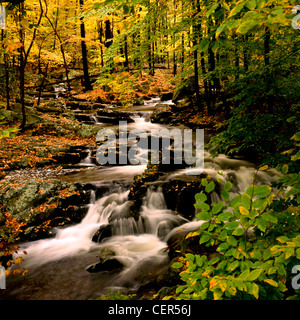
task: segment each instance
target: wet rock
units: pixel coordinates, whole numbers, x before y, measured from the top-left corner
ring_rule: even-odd
[[[97,132],[99,131],[99,127],[91,125],[86,124],[82,124],[82,125],[77,127],[76,132],[79,136],[79,137],[84,138],[90,138],[96,136]]]
[[[180,100],[173,105],[171,105],[171,108],[173,112],[184,112],[184,110],[185,110],[192,107],[193,105],[193,101],[189,98],[191,97],[187,97]]]
[[[55,134],[57,136],[65,136],[67,131],[62,127],[54,123],[47,122],[49,123],[42,123],[33,131],[32,135],[35,136],[51,134]]]
[[[146,95],[145,95],[141,97],[142,99],[147,101],[151,100],[151,97]],[[143,102],[143,104],[144,104],[144,103]]]
[[[133,105],[135,106],[144,105],[144,100],[141,98],[134,98],[132,102]]]
[[[84,110],[88,110],[92,109],[92,105],[93,106],[90,102],[86,101],[69,101],[66,103],[66,107],[71,109],[73,110],[78,109],[84,111]]]
[[[53,156],[54,161],[58,164],[76,164],[80,162],[84,157],[85,153],[84,152],[86,148],[85,146],[67,146],[60,148],[56,148],[55,150],[51,150],[52,153],[57,155]]]
[[[156,164],[152,169],[150,165],[147,170],[141,175],[136,177],[129,193],[129,200],[133,200],[134,202],[131,208],[133,216],[137,216],[142,204],[142,200],[145,195],[150,184],[157,187],[160,186],[163,192],[167,206],[169,209],[179,213],[185,218],[190,220],[194,217],[195,211],[194,205],[195,201],[194,195],[198,192],[200,192],[201,178],[204,176],[198,177],[184,175],[180,178],[168,180],[168,171],[173,171],[174,169],[178,169],[177,165],[164,165],[160,164],[157,166]],[[154,170],[159,166],[159,170]]]
[[[9,118],[6,117],[6,121],[9,123],[13,123],[15,126],[15,123],[22,120],[22,113],[21,111],[22,107],[20,103],[13,103],[11,106],[11,110],[13,110],[8,113],[9,114]],[[30,107],[26,106],[26,113],[27,123],[30,124],[40,124],[44,122],[46,121],[41,117],[41,113],[37,112],[37,111],[34,107]]]
[[[155,110],[152,114],[150,118],[152,123],[168,124],[173,121],[174,117],[174,116],[173,112],[169,111],[165,111]]]
[[[189,78],[184,80],[180,85],[176,87],[172,98],[172,101],[175,102],[185,98],[187,98],[191,96],[195,93],[195,77],[193,76]]]
[[[57,96],[55,92],[42,92],[41,95],[42,98],[55,99]]]
[[[115,208],[111,213],[109,218],[108,219],[109,223],[112,223],[118,219],[126,218],[130,218],[131,216],[130,209],[133,203],[131,201],[127,201],[122,207],[120,211],[120,208]]]
[[[162,188],[167,206],[172,210],[176,210],[184,217],[190,220],[193,219],[195,212],[194,204],[195,202],[195,194],[199,192],[200,189],[201,179],[193,176],[190,180],[188,175],[185,180],[185,181],[177,179],[176,180],[172,180],[163,184]]]
[[[78,113],[75,114],[75,119],[81,122],[83,122],[87,124],[92,124],[96,122],[93,120],[92,119],[92,115],[88,114]]]
[[[109,123],[115,124],[119,124],[119,121],[126,121],[129,123],[134,121],[127,112],[120,112],[112,110],[98,110],[97,113],[97,118],[98,122]]]
[[[161,101],[166,101],[171,100],[173,96],[173,92],[170,92],[166,93],[161,93],[159,96]]]
[[[43,104],[36,107],[37,111],[44,113],[49,113],[60,114],[64,109],[62,103],[55,101],[48,101],[48,102]]]
[[[112,236],[112,226],[111,224],[101,225],[100,227],[94,235],[92,239],[93,242],[100,243],[103,239],[108,238]]]
[[[137,285],[144,285],[148,283],[153,283],[157,281],[162,275],[166,273],[168,269],[167,259],[164,255],[160,256],[150,256],[137,262],[130,270],[127,274],[128,280],[125,285],[128,287],[133,287]]]
[[[97,109],[105,109],[103,108],[107,107],[107,105],[102,103],[93,103],[92,107],[94,110]]]
[[[115,257],[115,252],[112,250],[108,248],[103,248],[100,252],[99,257],[100,261],[94,264],[88,266],[86,269],[88,272],[93,273],[105,271],[114,271],[118,270],[123,269],[124,265],[116,258]]]
[[[177,285],[169,287],[167,286],[162,287],[159,291],[158,291],[154,300],[160,300],[165,297],[168,296],[173,295],[175,296]],[[179,280],[179,275],[176,280],[178,284]]]

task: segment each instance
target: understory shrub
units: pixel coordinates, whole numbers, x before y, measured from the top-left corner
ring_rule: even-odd
[[[275,186],[261,185],[255,185],[255,172],[253,182],[244,193],[233,196],[229,193],[233,185],[228,181],[223,183],[222,202],[209,204],[206,196],[215,189],[215,183],[202,178],[202,184],[206,191],[195,195],[196,202],[194,206],[200,211],[197,215],[198,220],[204,220],[199,231],[191,233],[186,237],[198,236],[200,245],[216,248],[216,254],[209,258],[205,255],[185,253],[172,264],[173,269],[178,270],[182,282],[176,289],[176,299],[205,299],[214,300],[225,299],[229,300],[234,299],[300,299],[300,290],[295,275],[300,269],[300,236],[299,232],[300,222],[299,216],[300,188],[300,173],[289,173],[289,166],[286,164],[281,167],[282,174]],[[296,154],[292,156],[292,161],[298,161],[300,156]],[[299,139],[299,133],[292,138],[298,143]],[[268,166],[263,166],[259,170],[266,170]],[[172,296],[167,296],[163,299],[175,298]]]

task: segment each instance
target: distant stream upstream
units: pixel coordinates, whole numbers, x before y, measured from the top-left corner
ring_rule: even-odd
[[[30,270],[26,277],[16,276],[7,278],[7,290],[0,292],[0,299],[39,299],[43,300],[94,299],[110,291],[120,291],[126,293],[136,292],[140,287],[165,273],[170,263],[167,247],[167,240],[175,234],[178,229],[196,230],[202,224],[193,218],[189,221],[168,208],[161,188],[148,188],[146,195],[141,206],[139,218],[135,219],[127,215],[133,202],[128,200],[129,189],[134,177],[146,170],[146,165],[100,166],[96,166],[92,163],[89,152],[87,156],[81,163],[83,169],[76,173],[59,177],[66,181],[73,182],[109,185],[109,191],[99,197],[92,191],[88,211],[80,223],[62,227],[56,228],[54,237],[22,244],[20,250],[28,251],[21,266]],[[223,154],[213,160],[205,150],[205,160],[204,173],[214,178],[220,177],[217,172],[223,173],[222,179],[233,182],[235,193],[242,192],[252,183],[254,165],[246,160],[231,159]],[[139,106],[135,106],[124,110],[129,113],[134,121],[128,124],[128,130],[142,128],[145,132],[154,129],[171,128],[169,126],[149,122],[149,115],[154,110],[157,103],[161,103],[158,98],[154,98]],[[111,271],[97,272],[91,273],[86,270],[87,266],[99,262],[99,252],[105,248],[115,253],[114,258],[124,266],[120,269],[116,268]],[[110,222],[112,235],[99,243],[92,241],[93,237],[99,228],[108,224]],[[275,180],[276,173],[272,169],[258,174],[256,183],[269,183]],[[176,170],[167,174],[167,179],[172,179],[185,175],[184,170]],[[117,125],[98,123],[96,117],[94,121],[99,125],[99,130],[104,127],[116,128]],[[216,191],[213,195],[215,203],[220,200],[219,196]],[[88,166],[88,171],[83,167]],[[172,103],[167,100],[166,104]]]

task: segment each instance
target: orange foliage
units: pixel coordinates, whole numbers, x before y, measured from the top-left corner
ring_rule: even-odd
[[[46,204],[48,203],[44,203],[36,207],[31,209],[31,213],[32,212],[36,210],[43,212],[44,212],[49,209],[52,208],[57,208],[57,204],[56,203]]]
[[[125,72],[120,72],[113,75],[113,78],[109,79],[106,84],[112,89],[106,92],[103,88],[103,83],[101,82],[98,87],[88,92],[77,95],[77,97],[88,100],[100,98],[100,100],[108,103],[115,102],[127,103],[131,101],[137,97],[157,95],[161,92],[169,92],[174,90],[174,86],[170,82],[171,77],[169,73],[158,69],[153,77],[149,74],[143,72],[137,75],[133,73]],[[145,82],[149,83],[149,89],[140,90]]]
[[[90,138],[82,139],[73,139],[65,137],[59,137],[48,135],[33,136],[29,136],[26,134],[21,134],[12,139],[8,138],[4,138],[0,140],[0,158],[1,166],[0,170],[9,170],[11,167],[11,163],[17,162],[20,160],[27,161],[29,167],[34,167],[43,160],[48,159],[54,161],[53,157],[57,155],[57,153],[52,153],[57,149],[63,148],[69,146],[90,145],[94,143],[94,139]],[[37,156],[37,151],[44,151],[48,152],[48,157],[43,157]]]
[[[6,268],[10,267],[14,264],[15,265],[19,265],[23,261],[23,257],[18,257],[14,260],[11,258],[13,253],[18,253],[19,246],[14,243],[17,239],[22,227],[25,223],[20,223],[15,220],[10,213],[3,212],[0,220],[0,236],[1,234],[0,243],[0,265],[4,265]],[[6,277],[10,274],[20,274],[24,275],[29,271],[22,268],[16,268],[13,270],[6,270]],[[0,209],[3,210],[3,206],[1,206]]]

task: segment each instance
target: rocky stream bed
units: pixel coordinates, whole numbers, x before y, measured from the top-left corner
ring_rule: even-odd
[[[42,165],[34,170],[21,165],[9,169],[8,174],[0,183],[0,200],[6,211],[10,212],[18,221],[24,223],[20,239],[21,252],[26,249],[23,265],[30,270],[25,277],[11,275],[7,280],[7,290],[0,292],[0,299],[94,299],[110,290],[128,293],[137,292],[146,298],[162,287],[172,287],[177,282],[177,275],[169,268],[171,260],[182,246],[191,246],[197,251],[206,250],[200,247],[195,237],[183,242],[182,241],[189,232],[199,228],[201,221],[195,221],[194,195],[201,190],[201,178],[208,177],[216,182],[217,186],[209,201],[218,202],[222,186],[217,181],[219,171],[223,173],[222,179],[233,182],[235,194],[242,191],[252,182],[253,164],[243,159],[231,159],[223,154],[213,160],[205,150],[204,172],[200,175],[185,175],[185,163],[178,165],[156,165],[132,164],[100,166],[96,160],[97,145],[79,145],[67,146],[57,155],[48,159],[48,164],[56,163],[49,170]],[[50,113],[54,116],[63,112],[76,122],[51,122],[43,121],[38,124],[38,132],[56,130],[58,136],[66,134],[68,130],[75,130],[77,134],[81,132],[82,138],[93,137],[102,128],[116,129],[120,120],[127,121],[127,130],[144,129],[150,136],[152,129],[187,128],[176,120],[174,109],[184,108],[184,101],[171,103],[170,94],[143,101],[137,101],[127,108],[73,99],[65,105],[53,99],[37,111]],[[275,171],[269,170],[258,174],[258,181],[262,183],[269,182],[275,179]],[[205,133],[205,139],[209,138],[210,133],[208,129]],[[39,116],[32,113],[33,118]]]

